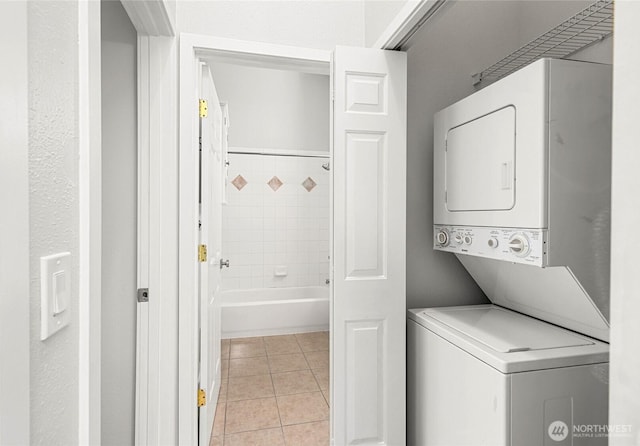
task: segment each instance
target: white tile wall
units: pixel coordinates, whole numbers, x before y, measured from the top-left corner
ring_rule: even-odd
[[[227,203],[223,208],[223,257],[230,260],[230,267],[222,270],[222,286],[224,290],[275,287],[310,286],[323,285],[329,276],[329,172],[321,167],[328,159],[307,157],[229,154],[228,182],[240,174],[248,183],[240,190],[231,184],[227,185]],[[274,192],[267,183],[276,175],[284,184]],[[301,185],[309,176],[318,185],[309,192]],[[286,276],[275,276],[275,269],[286,269]]]

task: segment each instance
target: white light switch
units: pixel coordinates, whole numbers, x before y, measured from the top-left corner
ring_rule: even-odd
[[[69,323],[70,280],[71,268],[71,254],[67,252],[57,254],[43,257],[40,258],[41,275],[41,340],[45,340]]]

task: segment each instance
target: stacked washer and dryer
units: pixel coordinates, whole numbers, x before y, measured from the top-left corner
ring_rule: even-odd
[[[454,253],[493,304],[485,305],[408,310],[408,444],[415,446],[478,446],[607,445],[608,405],[610,176],[611,154],[611,65],[543,58],[437,113],[434,122],[434,249]]]

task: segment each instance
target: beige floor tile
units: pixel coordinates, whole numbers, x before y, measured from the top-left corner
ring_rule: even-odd
[[[229,359],[230,348],[230,344],[227,339],[222,341],[221,352],[221,359],[224,360]],[[226,343],[224,342],[227,341]]]
[[[266,357],[262,356],[263,357],[241,358],[230,359],[229,364],[229,377],[248,376],[269,374],[269,367]]]
[[[222,360],[221,363],[221,378],[222,380],[226,380],[228,378],[229,364],[229,360]]]
[[[285,395],[301,393],[305,393],[319,391],[320,389],[313,374],[310,370],[304,370],[300,371],[295,371],[273,374],[272,377],[276,395]]]
[[[227,402],[225,432],[227,435],[235,433],[270,428],[276,428],[280,426],[280,421],[278,409],[275,398],[268,398]]]
[[[308,422],[328,420],[329,416],[329,408],[321,392],[308,393],[280,396],[276,397],[281,421],[283,426]],[[227,420],[229,416],[227,408]]]
[[[294,334],[288,334],[284,335],[280,335],[268,336],[263,337],[264,342],[267,344],[275,342],[288,342],[295,341],[296,339],[296,335]]]
[[[276,428],[274,429],[265,429],[228,435],[225,437],[224,446],[285,446],[282,430],[281,428]]]
[[[329,421],[320,421],[316,422],[286,426],[284,426],[283,429],[285,440],[287,446],[325,446],[329,445]]]
[[[309,369],[309,366],[303,354],[301,353],[295,353],[297,354],[274,355],[270,355],[268,359],[271,373],[277,373],[290,371],[303,370]]]
[[[257,343],[259,344],[264,342],[264,338],[262,337],[244,337],[242,338],[236,338],[230,339],[230,344],[242,344],[253,343]]]
[[[274,396],[274,392],[271,377],[272,376],[268,375],[261,375],[241,377],[230,377],[229,380],[227,394],[227,401],[232,401],[262,398]]]
[[[230,346],[230,359],[241,358],[255,357],[262,356],[266,356],[266,352],[265,347],[263,342],[250,342],[234,343],[233,340]]]
[[[323,351],[308,351],[304,353],[306,359],[308,364],[311,369],[315,369],[324,368],[329,366],[329,350]]]
[[[329,390],[322,390],[322,393],[329,407],[331,407],[331,404]]]
[[[322,351],[329,350],[329,339],[328,332],[314,332],[310,333],[304,333],[295,335],[300,346],[304,352],[318,351]]]
[[[329,390],[329,371],[328,367],[325,368],[317,369],[313,369],[312,371],[321,390]]]
[[[218,402],[226,402],[227,398],[228,380],[229,379],[223,379],[225,380],[221,380],[221,384],[218,398]]]
[[[216,409],[216,413],[215,413],[213,429],[212,436],[223,436],[224,434],[225,421],[226,409],[226,403],[222,402],[217,404]]]
[[[223,437],[221,436],[212,436],[210,441],[210,445],[208,446],[223,446]]]
[[[268,356],[269,355],[275,355],[288,354],[301,353],[301,350],[296,339],[295,335],[287,335],[283,336],[264,337],[265,343]]]

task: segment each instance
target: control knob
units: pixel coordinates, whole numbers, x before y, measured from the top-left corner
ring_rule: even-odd
[[[436,235],[436,243],[443,247],[448,245],[449,243],[449,235],[447,231],[443,229],[439,231]]]
[[[499,244],[498,239],[495,237],[490,237],[487,243],[490,248],[497,248]]]
[[[515,255],[519,257],[524,257],[528,255],[530,251],[530,246],[529,239],[523,234],[517,234],[512,236],[509,242],[509,248],[511,252]]]

